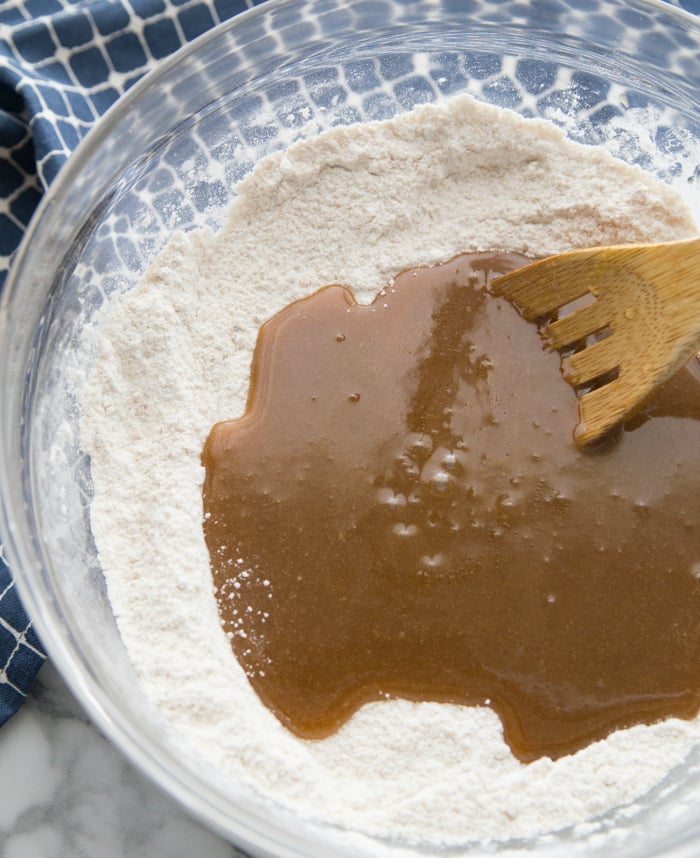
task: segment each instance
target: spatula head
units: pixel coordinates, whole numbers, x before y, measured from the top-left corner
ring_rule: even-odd
[[[584,446],[599,439],[616,424],[632,416],[667,378],[685,363],[700,349],[700,238],[664,244],[610,246],[575,251],[543,259],[494,280],[491,291],[511,301],[526,320],[537,322],[548,347],[562,353],[562,375],[576,389],[579,399],[579,422],[574,433],[577,443]]]

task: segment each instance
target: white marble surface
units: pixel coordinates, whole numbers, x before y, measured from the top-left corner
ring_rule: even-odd
[[[149,782],[93,727],[53,667],[48,663],[41,671],[30,696],[22,710],[0,730],[0,858],[184,858],[244,858],[243,854],[190,819],[182,809]]]

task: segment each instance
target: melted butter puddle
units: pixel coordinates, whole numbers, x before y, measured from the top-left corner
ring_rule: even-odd
[[[700,551],[695,526],[700,516],[700,375],[695,361],[673,379],[609,448],[581,453],[571,440],[577,412],[574,392],[558,380],[559,355],[545,352],[534,326],[524,324],[510,305],[486,292],[487,280],[528,261],[524,257],[490,253],[460,256],[443,265],[404,272],[371,306],[357,305],[349,289],[332,285],[286,308],[263,326],[256,345],[247,411],[242,419],[215,424],[205,446],[204,527],[220,615],[234,652],[259,697],[293,733],[309,739],[333,734],[363,703],[392,697],[490,706],[500,715],[511,751],[523,761],[569,754],[619,728],[672,716],[694,717],[700,705]]]

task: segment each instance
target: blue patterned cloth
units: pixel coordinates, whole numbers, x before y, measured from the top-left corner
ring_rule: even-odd
[[[11,258],[43,193],[67,158],[97,119],[134,83],[162,59],[218,23],[255,4],[255,0],[4,0],[0,0],[0,290],[5,282]],[[0,553],[0,726],[18,710],[44,658],[42,647],[20,603],[10,572]]]
[[[43,662],[45,657],[38,639],[23,609],[9,571],[3,559],[0,556],[0,725],[13,715],[21,705],[37,671]]]

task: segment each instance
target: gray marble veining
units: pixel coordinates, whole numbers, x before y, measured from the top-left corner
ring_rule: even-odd
[[[147,858],[190,858],[195,855],[210,858],[244,858],[243,854],[190,819],[184,811],[132,767],[89,721],[51,664],[44,666],[25,706],[0,732],[0,858]]]

